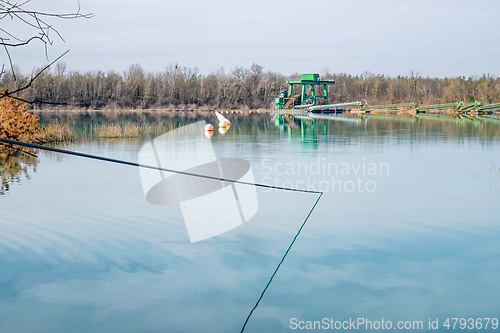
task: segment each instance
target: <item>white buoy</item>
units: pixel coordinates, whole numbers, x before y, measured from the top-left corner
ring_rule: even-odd
[[[215,113],[219,121],[219,127],[225,127],[230,125],[231,124],[229,120],[226,118],[220,113],[216,111],[215,112]],[[226,112],[227,114],[227,111]]]
[[[215,112],[215,113],[219,121],[219,122],[223,120],[224,119],[226,118],[220,113],[216,111]]]
[[[213,131],[213,126],[211,124],[207,124],[205,127],[205,131]]]

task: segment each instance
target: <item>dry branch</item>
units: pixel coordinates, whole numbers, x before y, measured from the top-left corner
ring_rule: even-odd
[[[53,26],[49,20],[54,19],[64,19],[91,18],[94,14],[82,14],[80,11],[80,2],[77,0],[78,8],[76,12],[72,13],[54,13],[43,11],[31,10],[27,10],[26,6],[30,4],[33,0],[17,1],[0,0],[0,20],[10,19],[21,26],[28,29],[29,32],[27,37],[23,37],[18,31],[11,31],[4,27],[0,29],[0,46],[2,46],[8,59],[14,80],[16,80],[16,76],[14,71],[13,60],[11,56],[10,50],[14,48],[26,46],[35,41],[43,43],[47,60],[49,60],[48,53],[48,46],[53,45],[53,39],[49,36],[54,33],[58,38],[64,42],[62,35]],[[32,77],[26,85],[9,93],[9,95],[1,94],[0,99],[8,96],[24,102],[32,104],[37,103],[43,103],[43,101],[29,101],[11,95],[17,93],[30,87],[35,79],[43,72],[68,52],[66,52],[53,61]],[[3,64],[0,74],[0,79],[4,73],[5,64]],[[50,104],[61,104],[59,103],[47,103]]]

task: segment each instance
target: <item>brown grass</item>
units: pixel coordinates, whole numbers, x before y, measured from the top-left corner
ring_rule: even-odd
[[[0,98],[0,137],[14,140],[42,144],[61,142],[74,140],[77,136],[69,124],[61,123],[57,120],[42,128],[39,128],[39,117],[27,111],[27,104],[23,104],[12,98],[8,97]],[[134,138],[146,135],[152,135],[165,132],[172,129],[172,124],[156,123],[149,124],[144,122],[108,122],[102,124],[94,125],[91,127],[89,138]],[[5,145],[0,145],[0,149],[5,148]],[[8,90],[3,90],[4,95]]]
[[[0,137],[8,139],[34,143],[46,143],[67,141],[73,139],[73,134],[68,125],[63,125],[55,123],[49,125],[43,128],[38,128],[38,123],[39,117],[27,111],[27,104],[22,104],[18,101],[9,97],[4,97],[0,99]],[[3,90],[2,93],[6,94],[8,90]],[[6,149],[3,144],[0,148]]]
[[[92,128],[91,134],[90,136],[94,138],[131,138],[140,137],[141,135],[150,134],[162,133],[172,129],[171,127],[164,124],[160,124],[152,123],[154,124],[140,123],[128,122],[126,123],[115,123],[95,125]]]
[[[28,104],[22,104],[18,101],[9,97],[0,98],[0,137],[14,140],[18,140],[20,136],[28,136],[34,133],[37,129],[39,119],[36,115],[32,114],[26,110]],[[2,90],[2,94],[7,94],[8,90]]]
[[[114,123],[109,124],[94,125],[92,129],[91,136],[99,138],[128,138],[135,137],[139,136],[139,128],[136,126],[134,126],[130,123],[120,124]]]
[[[74,140],[74,134],[72,130],[68,124],[52,123],[40,129],[38,129],[32,134],[20,137],[20,141],[31,142],[41,144],[61,142],[71,141]]]

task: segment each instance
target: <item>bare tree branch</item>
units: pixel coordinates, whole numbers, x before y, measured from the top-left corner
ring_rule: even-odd
[[[4,46],[6,53],[8,57],[9,62],[12,70],[12,74],[14,78],[14,80],[16,80],[15,71],[14,73],[13,65],[9,50],[8,49],[6,45],[4,43],[3,47]],[[4,68],[4,64],[3,63],[2,68]],[[3,76],[3,73],[2,74]]]
[[[48,102],[39,100],[30,101],[20,98],[16,96],[12,96],[12,94],[16,94],[31,87],[34,81],[46,70],[51,66],[58,61],[70,51],[68,50],[62,54],[57,58],[49,64],[44,67],[35,75],[30,79],[26,85],[11,92],[0,92],[0,98],[7,97],[13,98],[20,101],[30,104],[30,105],[35,104],[41,104],[62,105],[66,105],[67,103]]]
[[[41,10],[41,11],[26,9],[26,6],[30,4],[31,0],[11,2],[7,0],[0,0],[0,20],[9,18],[15,23],[30,29],[27,37],[22,37],[19,33],[15,33],[4,27],[0,28],[0,44],[4,49],[8,59],[12,71],[14,74],[13,61],[9,49],[27,45],[33,41],[38,41],[44,44],[46,58],[49,60],[48,55],[48,46],[53,45],[53,40],[50,36],[50,32],[55,33],[58,38],[64,42],[62,35],[47,20],[52,18],[63,19],[89,18],[93,17],[93,13],[87,14],[81,14],[80,0],[77,0],[78,7],[76,12],[70,13],[53,13]]]
[[[92,13],[88,14],[81,14],[80,0],[77,0],[78,7],[76,12],[70,13],[54,13],[45,11],[31,10],[37,8],[25,8],[33,0],[18,1],[12,2],[8,0],[0,0],[0,20],[8,19],[22,27],[28,28],[28,36],[23,37],[20,33],[11,31],[4,26],[0,30],[0,45],[5,51],[14,81],[17,81],[13,61],[10,50],[14,48],[18,48],[29,44],[34,41],[43,43],[45,51],[45,57],[49,62],[48,47],[53,44],[53,40],[50,35],[51,32],[64,42],[64,39],[58,31],[48,20],[53,19],[71,19],[84,18],[88,19],[94,16]],[[30,101],[13,95],[18,93],[31,87],[34,81],[46,70],[65,55],[69,52],[66,51],[56,59],[32,76],[28,83],[21,87],[11,92],[0,93],[0,98],[9,97],[27,103],[32,104],[41,103],[57,105],[65,104],[67,103],[57,103],[34,100]],[[5,73],[5,64],[3,64],[0,73],[0,79]]]
[[[19,101],[25,103],[32,105],[37,104],[57,105],[65,105],[69,104],[65,102],[50,102],[42,100],[38,100],[38,99],[30,101],[16,96],[12,96],[11,93],[4,93],[0,92],[0,98],[8,97]]]

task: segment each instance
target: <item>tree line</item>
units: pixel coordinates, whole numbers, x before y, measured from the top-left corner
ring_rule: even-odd
[[[139,65],[135,64],[122,73],[113,72],[91,71],[81,73],[77,71],[68,71],[65,63],[59,62],[51,68],[41,73],[28,89],[21,91],[18,97],[26,100],[46,102],[32,106],[36,108],[129,109],[203,109],[245,109],[272,108],[271,104],[280,91],[287,89],[286,80],[301,78],[299,73],[287,76],[271,71],[264,71],[263,65],[253,64],[249,69],[238,67],[227,72],[223,68],[207,75],[202,75],[197,68],[190,68],[177,65],[168,65],[164,71],[153,73],[147,72]],[[478,100],[486,104],[500,101],[500,79],[490,75],[474,77],[431,78],[412,73],[406,76],[391,77],[366,72],[360,75],[336,74],[325,72],[321,77],[336,81],[335,85],[329,88],[329,103],[339,103],[355,101],[366,101],[370,104],[389,104],[419,101],[422,105],[454,102],[462,100],[467,102]],[[17,67],[13,65],[13,70],[2,75],[0,81],[0,88],[13,91],[30,81],[31,76],[22,74]],[[317,95],[323,92],[317,91]]]

